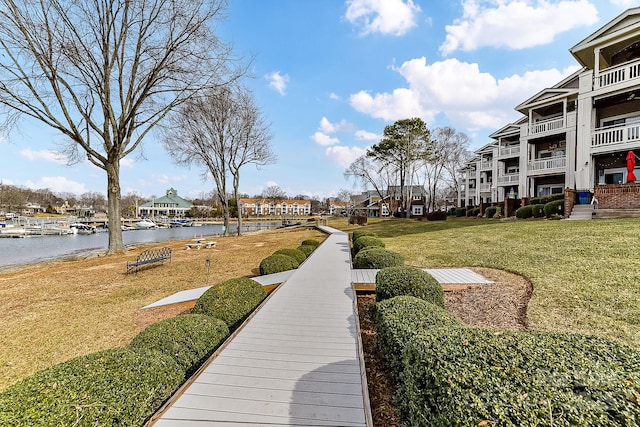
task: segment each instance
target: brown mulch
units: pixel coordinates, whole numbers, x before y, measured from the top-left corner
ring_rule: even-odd
[[[445,307],[468,326],[475,327],[488,327],[504,329],[527,329],[527,305],[532,293],[532,284],[520,276],[499,270],[484,268],[470,268],[475,272],[494,282],[493,284],[449,292],[445,292]],[[358,295],[358,307],[361,336],[365,361],[370,403],[374,427],[391,427],[400,426],[399,414],[393,401],[395,386],[390,376],[383,357],[377,350],[375,344],[375,294]]]

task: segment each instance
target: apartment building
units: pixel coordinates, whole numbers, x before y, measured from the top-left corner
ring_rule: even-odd
[[[574,192],[589,192],[597,197],[601,209],[640,209],[640,184],[627,182],[627,156],[640,154],[640,8],[631,8],[571,48],[570,52],[582,68],[550,88],[544,89],[514,108],[523,115],[520,119],[503,127],[490,135],[491,142],[476,151],[474,156],[460,172],[463,184],[458,196],[458,206],[475,206],[481,203],[497,203],[509,198],[518,199],[565,193],[567,197],[573,197]],[[640,163],[635,175],[640,177]]]
[[[249,216],[264,216],[303,215],[311,215],[311,200],[297,200],[292,199],[282,200],[274,200],[251,198],[240,198],[238,204],[238,208],[242,215]]]

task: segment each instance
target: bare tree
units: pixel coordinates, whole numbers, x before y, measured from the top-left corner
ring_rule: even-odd
[[[231,49],[216,36],[212,24],[221,18],[227,0],[0,0],[0,104],[6,112],[5,124],[12,125],[21,115],[33,118],[61,132],[69,140],[63,150],[71,164],[84,158],[106,172],[109,228],[108,253],[123,252],[120,212],[120,161],[137,149],[147,134],[174,109],[205,88],[216,87],[243,74],[243,70],[230,70]]]
[[[276,157],[270,148],[271,135],[269,131],[269,125],[263,120],[261,112],[254,103],[251,95],[247,90],[240,89],[236,92],[227,92],[227,99],[226,112],[217,112],[221,114],[230,113],[230,132],[231,140],[227,146],[229,153],[229,168],[233,181],[233,198],[239,203],[239,193],[240,171],[245,165],[253,164],[257,167],[276,162]],[[237,235],[241,236],[242,224],[242,215],[238,209],[237,222]]]
[[[381,163],[372,157],[364,155],[353,161],[344,173],[345,179],[353,178],[355,185],[359,184],[364,190],[368,189],[371,185],[382,201],[388,195],[387,191],[391,185],[395,182],[395,168],[387,163]]]
[[[275,203],[279,201],[286,200],[287,196],[285,192],[280,187],[276,185],[272,185],[264,189],[262,193],[262,197]]]

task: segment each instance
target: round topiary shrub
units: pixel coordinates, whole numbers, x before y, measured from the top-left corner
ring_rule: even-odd
[[[531,205],[532,215],[535,218],[541,218],[545,216],[544,211],[544,205],[542,204],[534,204],[536,205]]]
[[[192,314],[203,314],[223,320],[226,324],[231,332],[235,330],[240,324],[261,302],[267,294],[262,285],[251,279],[245,277],[241,277],[225,281],[211,287],[199,298],[192,310]]]
[[[356,254],[353,260],[353,266],[357,269],[376,269],[403,265],[404,261],[403,257],[399,254],[382,248],[373,247],[362,250]]]
[[[305,254],[307,258],[311,255],[316,248],[316,246],[315,246],[303,244],[302,245],[297,248],[297,249]]]
[[[545,216],[549,218],[555,215],[564,215],[564,199],[552,201],[544,205],[544,212]]]
[[[142,426],[176,390],[184,380],[184,372],[170,356],[157,352],[140,352],[125,348],[115,348],[72,359],[36,373],[7,388],[0,396],[0,426],[70,426],[75,425],[90,426]]]
[[[468,213],[468,216],[473,217],[477,217],[480,213],[480,208],[472,208],[474,209],[470,209]]]
[[[376,276],[376,301],[380,302],[397,296],[406,295],[417,297],[440,307],[444,307],[444,295],[442,287],[438,281],[430,274],[423,270],[417,268],[405,266],[384,268],[379,271]]]
[[[527,205],[521,207],[516,210],[516,217],[521,219],[525,219],[530,218],[533,216],[532,211],[532,205]]]
[[[295,259],[289,256],[281,254],[274,254],[263,259],[260,264],[259,269],[261,275],[265,275],[277,273],[290,270],[297,268],[299,264]]]
[[[302,240],[301,246],[303,245],[307,245],[315,247],[318,247],[320,244],[321,243],[316,240],[312,239],[307,239],[303,241]]]
[[[373,236],[361,236],[353,242],[353,248],[355,255],[361,250],[365,248],[376,247],[385,248],[385,245],[383,241],[377,237]]]
[[[219,319],[201,314],[185,314],[157,322],[147,327],[132,340],[128,348],[135,350],[156,350],[173,358],[180,367],[186,372],[185,378],[189,378],[226,338],[229,334],[229,330],[225,322]]]
[[[274,252],[274,254],[281,254],[289,256],[295,259],[298,263],[298,265],[305,261],[307,257],[304,253],[296,249],[286,248],[282,249],[280,249]]]
[[[455,211],[455,216],[458,217],[464,217],[466,214],[466,208],[456,208]]]
[[[493,218],[497,211],[497,208],[492,206],[485,209],[485,214],[486,218],[491,219]]]
[[[395,376],[398,376],[402,368],[402,355],[404,347],[411,337],[422,331],[440,327],[452,328],[465,327],[452,313],[445,309],[418,298],[404,295],[406,296],[399,296],[376,303],[376,343],[381,352],[389,363]]]
[[[354,230],[352,233],[352,242],[354,242],[359,238],[363,236],[371,236],[378,237],[378,235],[374,232],[369,230],[363,229],[357,229],[359,230]]]

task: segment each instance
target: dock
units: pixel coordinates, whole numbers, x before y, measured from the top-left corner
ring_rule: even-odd
[[[335,426],[368,427],[372,425],[362,350],[359,341],[359,326],[357,322],[355,292],[352,287],[350,249],[347,233],[327,227],[320,228],[330,235],[300,267],[286,276],[286,281],[273,292],[234,335],[230,338],[147,424],[155,426],[221,426],[256,425],[281,426]]]

